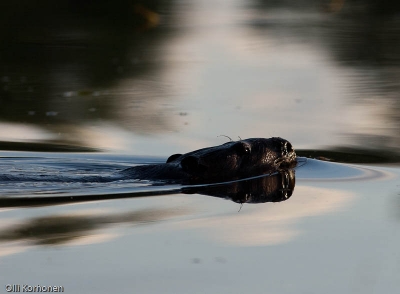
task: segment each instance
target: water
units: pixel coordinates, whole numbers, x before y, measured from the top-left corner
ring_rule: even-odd
[[[215,293],[233,286],[239,292],[249,288],[258,293],[266,289],[288,293],[295,291],[355,292],[368,290],[371,286],[380,291],[389,292],[396,287],[399,268],[398,243],[398,208],[399,168],[344,164],[301,158],[295,172],[295,186],[291,197],[281,202],[249,203],[242,205],[227,198],[232,195],[212,197],[203,191],[187,194],[188,188],[177,185],[154,185],[150,182],[130,180],[107,183],[57,182],[51,181],[59,175],[68,176],[107,175],[128,165],[162,161],[158,159],[96,154],[91,155],[39,153],[17,154],[4,153],[2,159],[6,164],[2,174],[24,173],[27,177],[33,169],[36,175],[47,176],[47,180],[2,183],[0,240],[3,284],[62,285],[67,291],[108,293],[117,285],[123,289],[133,288],[144,293],[160,292],[165,286],[170,293],[182,292],[190,286],[199,294],[206,283],[210,292]],[[32,275],[32,265],[38,266],[42,275]],[[245,275],[246,279],[238,281],[235,277]]]
[[[400,257],[398,249],[400,242],[399,94],[400,28],[398,4],[351,1],[284,1],[280,3],[261,1],[155,1],[149,2],[121,1],[112,5],[104,1],[84,4],[73,1],[59,1],[57,5],[26,3],[18,5],[5,1],[1,2],[0,89],[0,167],[0,249],[0,288],[6,293],[6,285],[32,285],[63,286],[66,293],[205,293],[395,293],[399,287]],[[280,136],[290,141],[301,159],[293,174],[272,176],[209,187],[169,185],[131,179],[106,182],[80,182],[75,179],[90,176],[109,177],[120,170],[138,164],[161,163],[170,155],[224,143],[228,140],[239,138]],[[6,181],[6,176],[21,177],[22,181]]]

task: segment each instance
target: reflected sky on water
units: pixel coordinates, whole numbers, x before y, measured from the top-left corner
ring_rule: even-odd
[[[333,8],[326,3],[304,5],[276,4],[261,1],[248,4],[238,1],[154,2],[150,4],[121,2],[110,11],[108,18],[104,18],[102,1],[95,11],[90,4],[80,4],[75,1],[64,1],[62,7],[44,6],[42,12],[25,19],[26,23],[13,22],[3,34],[0,75],[1,81],[0,141],[35,141],[58,142],[137,154],[165,155],[223,142],[222,134],[235,138],[280,136],[289,139],[298,148],[308,148],[348,146],[379,149],[397,149],[399,138],[398,96],[399,92],[399,23],[397,15],[374,13],[350,1],[340,8]],[[25,11],[32,11],[34,4],[17,11],[22,19]],[[1,4],[11,10],[16,8],[9,4]],[[36,21],[40,17],[44,17],[48,23]],[[50,28],[49,23],[58,25]]]

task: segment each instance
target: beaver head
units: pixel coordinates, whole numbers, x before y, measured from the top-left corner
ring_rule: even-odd
[[[296,154],[290,142],[281,138],[275,137],[270,139],[260,138],[253,138],[237,141],[232,141],[218,146],[200,149],[195,151],[184,154],[176,154],[169,157],[167,163],[178,165],[192,180],[198,183],[223,180],[232,180],[254,176],[294,167],[296,164]]]

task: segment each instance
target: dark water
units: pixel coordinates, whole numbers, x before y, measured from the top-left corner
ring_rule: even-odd
[[[0,293],[19,289],[11,285],[22,285],[63,286],[67,293],[398,293],[400,272],[400,131],[400,5],[391,1],[244,1],[232,0],[210,1],[78,1],[0,1],[0,187]],[[292,172],[212,186],[182,186],[134,180],[112,180],[116,172],[133,165],[164,162],[167,156],[227,142],[226,136],[237,138],[281,136],[291,142],[300,158],[300,165]],[[78,181],[90,177],[102,177],[111,181]]]

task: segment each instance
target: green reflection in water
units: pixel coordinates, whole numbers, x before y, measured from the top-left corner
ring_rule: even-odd
[[[14,142],[0,141],[0,150],[19,151],[24,151],[47,152],[96,152],[101,150],[89,147],[72,145],[65,144],[61,144],[58,142],[50,143],[52,142]]]
[[[122,80],[154,75],[163,65],[159,62],[154,62],[162,52],[162,43],[170,36],[167,24],[172,20],[173,1],[132,1],[122,0],[111,3],[107,1],[88,1],[63,0],[59,1],[41,1],[39,5],[36,1],[0,1],[0,121],[37,125],[60,135],[58,141],[75,141],[79,146],[79,124],[87,122],[95,123],[104,120],[119,121],[118,110],[124,108],[117,97],[122,95],[133,110],[141,108],[134,103],[139,97],[122,93],[112,93],[108,91]],[[168,125],[163,117],[159,126]],[[135,83],[131,91],[135,92]],[[132,110],[131,115],[136,115]]]
[[[145,209],[143,210],[124,213],[108,214],[96,213],[76,215],[54,215],[29,219],[22,224],[15,224],[10,227],[0,231],[0,242],[23,241],[27,241],[33,245],[55,245],[62,244],[80,238],[93,234],[93,230],[104,229],[106,226],[126,223],[133,224],[145,224],[159,221],[186,214],[185,210],[167,209]]]
[[[356,148],[340,148],[342,149],[322,150],[310,150],[306,149],[300,150],[296,150],[296,154],[299,156],[314,158],[322,160],[329,161],[347,163],[400,163],[400,155],[392,151],[384,150],[377,150],[375,149],[371,150]]]

